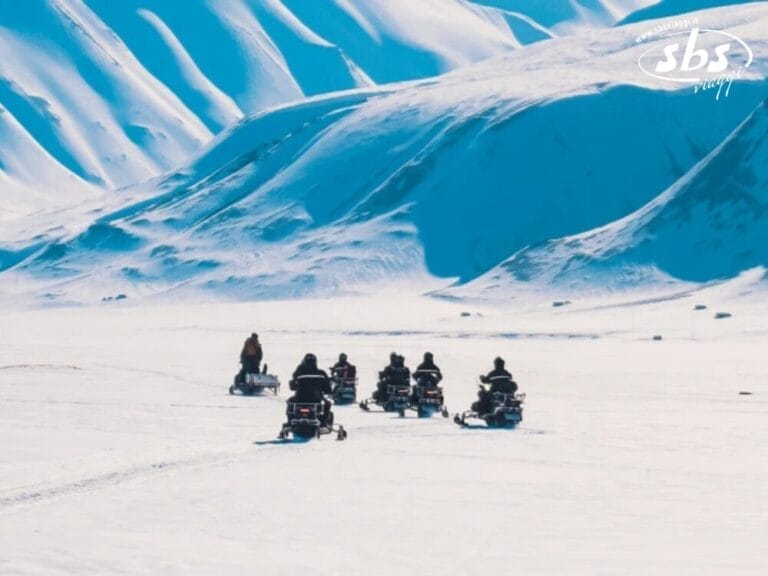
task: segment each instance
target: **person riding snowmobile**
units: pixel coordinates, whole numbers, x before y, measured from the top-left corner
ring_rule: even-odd
[[[329,378],[326,372],[317,367],[317,359],[314,354],[308,353],[294,372],[289,385],[290,389],[296,393],[287,400],[287,404],[296,403],[324,403],[324,412],[320,422],[324,425],[332,424],[331,402],[324,397],[332,392]]]
[[[492,397],[494,393],[498,393],[513,394],[517,391],[518,387],[511,374],[505,368],[505,362],[502,358],[498,357],[494,361],[494,369],[486,375],[480,378],[481,382],[490,385],[489,389],[481,388],[478,393],[478,401],[472,405],[472,410],[481,415],[488,414],[491,410]]]
[[[252,333],[245,341],[240,355],[241,369],[239,376],[240,381],[245,381],[245,374],[258,374],[260,371],[260,366],[263,356],[263,350],[256,333]]]
[[[356,367],[348,362],[348,356],[344,353],[340,353],[338,361],[331,369],[331,373],[333,377],[337,377],[343,381],[352,380],[356,377]]]
[[[374,394],[374,399],[380,402],[386,402],[388,399],[388,386],[396,385],[409,385],[410,381],[410,371],[405,365],[405,361],[404,357],[393,352],[390,356],[390,364],[380,374],[380,379],[377,385],[377,390]]]
[[[389,364],[383,369],[378,373],[379,377],[377,384],[377,390],[373,394],[373,398],[378,401],[386,398],[386,390],[385,375],[388,369],[394,367],[396,363],[397,359],[397,353],[394,351],[390,353],[389,360]]]
[[[397,359],[398,356],[396,352],[391,352],[389,358],[389,363],[384,369],[379,372],[379,376],[380,380],[384,378],[384,375],[387,370],[388,369],[395,366]]]
[[[432,352],[426,352],[423,357],[423,361],[412,374],[412,376],[416,383],[412,390],[411,401],[414,404],[418,402],[418,387],[437,386],[442,379],[442,374],[439,367],[434,362],[434,358]]]
[[[418,384],[422,382],[426,385],[436,385],[441,381],[443,377],[439,367],[434,362],[434,355],[430,352],[426,352],[423,357],[423,361],[411,375]]]

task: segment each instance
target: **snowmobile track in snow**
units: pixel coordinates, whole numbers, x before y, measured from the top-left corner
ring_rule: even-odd
[[[0,498],[0,510],[26,504],[40,503],[60,497],[79,494],[111,486],[116,486],[122,483],[150,475],[162,473],[173,469],[188,468],[203,464],[209,464],[225,459],[221,458],[206,461],[203,457],[189,460],[169,461],[162,461],[142,466],[137,466],[93,476],[74,481],[36,490],[29,490],[10,496]]]
[[[84,369],[76,365],[66,364],[54,364],[50,363],[38,364],[31,364],[24,363],[18,364],[4,365],[0,366],[0,370],[28,370],[33,369],[56,370],[65,370],[80,371]]]
[[[34,489],[27,489],[8,496],[0,496],[0,510],[26,505],[37,504],[67,496],[73,496],[120,485],[129,482],[175,470],[193,469],[198,467],[218,465],[237,461],[252,451],[250,447],[244,449],[217,454],[210,454],[193,458],[174,460],[164,460],[144,465],[131,466],[117,470],[51,486]]]

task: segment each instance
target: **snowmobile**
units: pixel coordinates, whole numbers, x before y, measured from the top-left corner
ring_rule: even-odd
[[[487,426],[491,428],[513,428],[523,421],[523,405],[526,395],[523,393],[508,393],[496,392],[491,394],[490,402],[491,410],[486,414],[481,414],[472,410],[463,412],[454,416],[454,422],[463,427],[471,426],[468,420],[476,419],[484,421]]]
[[[261,373],[239,373],[235,376],[233,384],[229,387],[229,392],[232,396],[237,393],[241,395],[257,395],[262,393],[266,390],[271,390],[276,396],[280,388],[280,382],[277,376],[267,373],[268,366],[265,364]]]
[[[417,382],[413,389],[413,393],[411,396],[410,408],[417,412],[418,417],[429,417],[436,412],[440,412],[443,417],[447,418],[450,414],[444,404],[444,397],[442,388],[438,386],[435,377],[427,374],[417,378]]]
[[[333,384],[333,392],[332,396],[334,405],[348,405],[356,402],[357,394],[356,394],[358,378],[345,378],[339,374],[334,374],[331,379]]]
[[[411,407],[411,389],[409,383],[402,383],[400,384],[386,384],[386,400],[380,400],[373,397],[367,399],[360,402],[359,407],[366,411],[371,411],[371,405],[380,406],[384,412],[397,412],[401,417],[405,416],[405,411]]]
[[[284,424],[278,436],[279,440],[288,440],[290,436],[298,440],[307,440],[313,438],[319,438],[323,435],[330,434],[335,432],[337,440],[343,440],[347,439],[347,433],[343,426],[334,426],[333,422],[334,418],[331,411],[324,419],[325,411],[325,406],[323,402],[312,403],[288,402],[287,409],[288,422]]]

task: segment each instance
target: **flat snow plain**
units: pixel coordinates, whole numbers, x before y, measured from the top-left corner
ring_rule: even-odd
[[[691,296],[632,304],[586,301],[559,308],[541,301],[504,308],[393,296],[273,303],[140,305],[119,301],[92,308],[0,311],[0,575],[110,574],[411,574],[648,575],[765,574],[768,569],[764,547],[768,524],[768,371],[765,293],[734,297],[743,287],[704,290]],[[498,354],[505,357],[528,399],[523,426],[514,431],[462,430],[450,421],[365,413],[353,406],[336,408],[336,419],[350,431],[346,443],[331,439],[284,445],[273,442],[283,420],[284,397],[231,397],[227,393],[243,338],[253,329],[260,333],[268,363],[285,383],[304,352],[314,351],[326,367],[344,350],[359,367],[362,393],[372,391],[376,373],[393,349],[405,354],[411,368],[430,349],[444,370],[447,402],[452,413],[467,408],[476,393],[476,378]],[[733,318],[713,320],[717,311],[731,311]]]

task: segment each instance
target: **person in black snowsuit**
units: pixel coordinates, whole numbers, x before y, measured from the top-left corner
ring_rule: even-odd
[[[244,383],[246,374],[258,374],[260,370],[260,364],[263,358],[263,350],[256,333],[252,333],[245,341],[240,355],[240,360],[242,367],[237,379]]]
[[[348,362],[348,356],[344,353],[340,353],[338,361],[331,369],[331,376],[342,382],[347,381],[353,381],[356,377],[356,367]]]
[[[412,374],[413,378],[417,383],[421,382],[425,385],[437,385],[443,378],[439,367],[434,362],[434,358],[432,352],[425,352],[423,361]]]
[[[423,361],[412,374],[412,376],[416,383],[412,392],[411,401],[414,403],[418,402],[418,392],[417,390],[419,386],[437,386],[443,377],[439,367],[434,362],[434,355],[430,352],[426,352],[423,357]]]
[[[383,400],[386,396],[386,390],[385,375],[388,369],[392,368],[396,364],[397,358],[397,352],[391,352],[389,359],[389,363],[383,370],[379,371],[379,378],[377,384],[377,390],[373,394],[373,398],[378,401]]]
[[[387,387],[391,385],[410,385],[410,371],[405,365],[405,360],[403,356],[392,353],[390,356],[390,363],[380,374],[380,379],[377,385],[377,390],[374,394],[374,399],[380,402],[386,402],[388,399],[388,392]]]
[[[316,356],[310,353],[305,355],[303,361],[296,369],[289,384],[290,389],[296,393],[288,399],[287,403],[322,403],[325,407],[320,421],[324,425],[332,426],[333,418],[330,401],[326,399],[324,395],[332,393],[329,377],[326,372],[318,368]]]
[[[509,394],[513,394],[517,391],[518,387],[511,374],[505,368],[505,362],[502,358],[498,357],[494,361],[494,369],[486,375],[480,378],[482,383],[490,385],[488,389],[482,387],[478,393],[478,401],[472,405],[472,410],[482,416],[490,412],[492,405],[492,395],[497,392]]]

